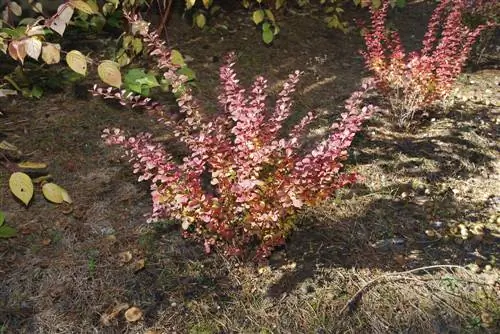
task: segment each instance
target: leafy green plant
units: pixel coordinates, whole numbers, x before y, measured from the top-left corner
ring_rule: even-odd
[[[262,31],[262,39],[266,44],[270,44],[273,40],[275,35],[279,34],[279,28],[276,22],[273,12],[269,9],[260,7],[262,8],[254,10],[252,14],[252,19],[255,24],[259,26],[260,24]],[[258,2],[260,6],[260,2],[258,1]]]
[[[127,73],[124,78],[124,85],[126,89],[144,96],[148,96],[152,88],[160,86],[154,74],[150,72],[146,73],[141,67],[137,69],[130,69]]]
[[[280,29],[278,21],[275,17],[275,13],[280,11],[285,8],[288,4],[293,3],[302,8],[308,6],[317,5],[321,6],[325,16],[324,20],[328,27],[347,32],[348,24],[342,17],[345,5],[348,0],[318,0],[313,3],[309,0],[241,0],[242,6],[251,12],[251,18],[255,25],[261,28],[262,39],[266,44],[270,44],[279,33]],[[191,12],[193,20],[193,25],[202,28],[206,25],[207,18],[215,13],[219,10],[219,6],[213,4],[213,0],[185,0],[185,7],[187,12]],[[352,0],[354,4],[363,7],[367,7],[371,6],[377,8],[381,6],[382,0]],[[406,0],[390,0],[391,7],[404,7],[406,4]]]
[[[59,6],[56,13],[49,17],[24,18],[15,26],[11,25],[9,15],[3,15],[8,18],[0,21],[0,49],[8,56],[24,65],[27,59],[39,61],[49,65],[59,63],[63,55],[69,68],[80,76],[86,76],[91,64],[96,62],[77,50],[72,50],[66,53],[61,50],[60,44],[52,41],[55,33],[62,37],[68,25],[72,25],[84,30],[99,30],[108,22],[108,18],[116,18],[117,13],[121,19],[124,11],[134,10],[139,6],[144,5],[148,1],[122,0],[107,0],[100,9],[95,0],[69,0]],[[136,36],[137,32],[145,28],[140,25],[147,23],[141,21],[131,27],[129,33],[123,33],[120,38],[121,46],[117,51],[113,60],[102,60],[97,67],[98,76],[107,84],[114,87],[124,89],[147,96],[152,88],[160,86],[167,86],[168,82],[163,81],[159,83],[152,73],[132,69],[125,77],[125,83],[122,82],[121,68],[131,63],[134,58],[142,54],[144,47],[142,39]],[[14,72],[4,77],[5,81],[25,96],[39,98],[43,91],[39,78],[35,80],[29,80],[23,71],[23,67],[19,66]],[[173,61],[179,62],[179,73],[187,76],[193,81],[195,76],[193,71],[187,67],[180,53],[176,52]],[[15,1],[10,1],[5,10],[10,16],[21,17],[23,10]],[[39,15],[43,13],[43,7],[38,1],[31,5]],[[0,97],[14,94],[11,90],[1,88]],[[124,26],[120,25],[121,29],[125,30]]]

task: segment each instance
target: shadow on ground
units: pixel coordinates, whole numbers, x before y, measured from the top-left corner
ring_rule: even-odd
[[[291,261],[297,263],[297,271],[285,273],[268,291],[269,295],[276,298],[292,291],[299,285],[325,268],[376,268],[388,271],[401,271],[434,264],[451,264],[464,265],[476,262],[483,262],[499,253],[498,239],[491,235],[475,236],[469,233],[466,241],[461,238],[458,225],[485,221],[494,209],[496,176],[495,164],[498,145],[495,136],[498,127],[491,119],[494,115],[482,111],[470,116],[464,114],[459,117],[443,118],[418,133],[409,134],[385,131],[375,134],[370,132],[375,128],[369,127],[355,143],[354,148],[358,153],[350,160],[368,180],[342,193],[336,202],[304,215],[302,228],[293,233],[285,250],[276,254],[271,261],[271,265],[278,268],[284,263]],[[473,192],[482,193],[483,200],[478,199]],[[398,175],[393,179],[385,179],[385,175]]]

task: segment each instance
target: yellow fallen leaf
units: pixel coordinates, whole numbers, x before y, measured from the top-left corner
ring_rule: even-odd
[[[47,168],[47,164],[43,163],[37,162],[24,161],[26,162],[21,162],[17,164],[19,168],[34,169],[43,169]]]
[[[9,187],[12,193],[26,205],[28,205],[30,201],[33,196],[34,189],[33,188],[33,184],[31,178],[27,174],[20,172],[15,172],[10,176],[9,183]]]
[[[63,202],[72,203],[72,201],[69,195],[66,191],[66,190],[54,183],[45,183],[42,187],[42,191],[45,198],[51,202],[55,203],[59,203],[58,204]]]
[[[32,180],[34,184],[38,184],[40,183],[47,182],[52,179],[52,175],[48,174],[49,175],[46,175],[35,178]]]

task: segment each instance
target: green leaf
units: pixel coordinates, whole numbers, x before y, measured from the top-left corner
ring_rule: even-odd
[[[274,23],[275,22],[275,18],[274,15],[271,10],[267,9],[265,9],[265,13],[269,20]]]
[[[194,71],[188,67],[186,66],[185,66],[181,68],[176,72],[179,74],[181,74],[187,76],[189,81],[194,80],[196,79],[196,75]]]
[[[39,86],[38,85],[34,85],[31,91],[31,96],[38,99],[42,97],[43,93],[43,89]]]
[[[210,7],[212,4],[212,0],[202,0],[203,4],[206,9],[210,8]]]
[[[132,40],[132,44],[133,48],[135,54],[139,54],[143,49],[143,44],[141,39],[139,38],[135,38]]]
[[[146,74],[142,68],[135,68],[137,69],[132,69],[128,71],[124,78],[124,83],[126,88],[134,92],[147,96],[149,93],[150,88],[156,87],[160,86],[154,74],[152,73],[148,73]]]
[[[204,14],[202,13],[197,13],[195,17],[195,23],[198,27],[198,28],[202,29],[206,24],[206,18]]]
[[[159,85],[158,81],[157,81],[155,76],[151,74],[147,74],[146,76],[137,80],[136,82],[141,85],[146,86],[149,88],[158,87]]]
[[[267,44],[269,44],[273,41],[274,35],[272,31],[271,30],[271,25],[267,22],[265,22],[262,26],[262,37],[263,41]]]
[[[106,23],[106,21],[105,17],[101,14],[99,13],[98,15],[94,15],[90,20],[90,26],[92,26],[95,30],[99,32],[102,31]]]
[[[4,225],[0,226],[0,238],[8,238],[16,236],[17,232],[14,228],[7,225]]]
[[[373,6],[371,7],[377,9],[381,7],[381,0],[372,0],[371,6]]]
[[[264,20],[265,14],[264,10],[260,9],[253,12],[252,16],[253,22],[257,25],[261,23]]]
[[[402,8],[406,6],[406,0],[396,0],[396,6],[400,8]]]
[[[189,9],[193,7],[196,1],[197,0],[186,0],[185,3],[186,5],[186,9]]]
[[[176,51],[175,49],[171,51],[171,60],[174,65],[183,66],[185,65],[185,63],[181,53],[177,50]]]
[[[0,226],[1,226],[3,225],[5,220],[5,216],[3,212],[4,211],[0,211]]]

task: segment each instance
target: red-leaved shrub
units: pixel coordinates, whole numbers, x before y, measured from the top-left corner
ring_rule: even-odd
[[[367,68],[373,72],[378,89],[390,101],[392,114],[400,127],[405,127],[409,125],[417,111],[424,109],[448,95],[454,82],[462,71],[472,46],[482,31],[493,23],[480,25],[473,29],[468,28],[463,21],[463,14],[469,10],[469,1],[463,0],[442,0],[435,9],[428,24],[428,28],[424,37],[421,50],[416,52],[406,53],[397,32],[386,32],[386,21],[390,2],[386,1],[380,9],[372,9],[371,27],[364,35],[366,49],[363,54]]]
[[[150,180],[153,205],[152,221],[171,219],[181,222],[184,236],[203,242],[207,253],[218,246],[228,255],[242,255],[252,251],[259,257],[268,255],[272,248],[283,243],[294,225],[294,219],[301,208],[316,205],[330,196],[339,188],[356,181],[357,174],[340,172],[349,147],[362,122],[372,114],[373,106],[363,106],[363,93],[371,84],[365,84],[362,90],[354,93],[346,103],[346,112],[341,115],[340,121],[331,125],[329,136],[314,145],[313,149],[305,152],[301,139],[315,116],[309,113],[282,137],[282,124],[292,113],[292,97],[300,75],[299,71],[290,74],[277,98],[274,109],[266,106],[266,80],[262,77],[257,78],[248,91],[239,84],[234,68],[235,54],[228,55],[220,71],[221,90],[218,99],[220,110],[215,116],[202,115],[189,87],[183,85],[183,76],[177,76],[168,62],[168,51],[154,34],[142,35],[152,46],[151,54],[165,71],[164,76],[173,83],[180,111],[185,116],[176,122],[166,120],[165,109],[149,100],[110,90],[94,89],[95,94],[145,107],[157,115],[190,151],[181,161],[174,158],[162,144],[152,142],[152,135],[144,133],[127,138],[121,129],[108,129],[104,131],[105,142],[123,146],[140,180]]]

